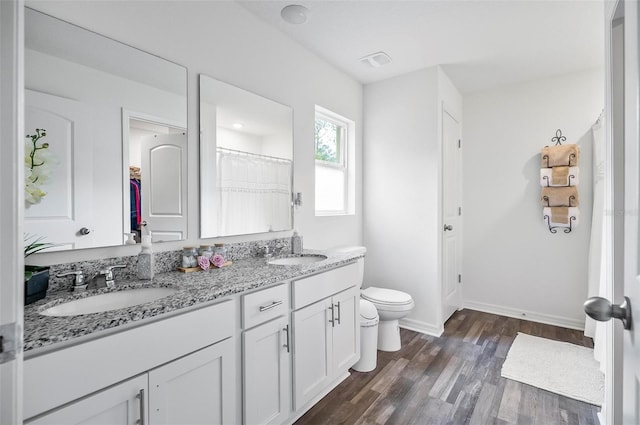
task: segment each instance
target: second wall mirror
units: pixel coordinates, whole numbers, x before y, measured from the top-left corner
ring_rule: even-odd
[[[289,230],[293,227],[292,218],[293,132],[292,108],[205,75],[200,75],[200,176],[201,238],[262,233],[273,231]]]

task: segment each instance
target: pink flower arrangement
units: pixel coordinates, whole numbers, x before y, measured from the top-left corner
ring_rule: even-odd
[[[208,270],[210,267],[209,259],[207,257],[203,256],[199,256],[197,259],[199,265],[202,270]]]
[[[215,265],[214,266],[219,268],[224,266],[225,262],[225,260],[223,256],[219,254],[214,254],[211,258],[211,264]]]

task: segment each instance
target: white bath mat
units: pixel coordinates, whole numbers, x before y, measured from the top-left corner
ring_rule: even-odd
[[[508,353],[501,372],[502,377],[514,380],[571,398],[595,405],[601,406],[604,398],[604,376],[599,369],[599,364],[594,358],[592,349],[564,342],[560,342],[521,333],[518,333]]]

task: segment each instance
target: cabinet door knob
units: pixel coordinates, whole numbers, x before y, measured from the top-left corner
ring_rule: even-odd
[[[453,226],[451,225],[446,225],[445,223],[444,227],[444,231],[451,231],[453,230]]]
[[[86,227],[82,227],[79,231],[80,235],[87,235],[91,233],[91,230]]]

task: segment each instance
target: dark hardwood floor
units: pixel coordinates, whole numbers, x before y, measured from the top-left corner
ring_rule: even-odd
[[[401,329],[402,349],[392,353],[378,351],[377,369],[368,373],[353,372],[350,376],[297,421],[296,425],[313,424],[492,424],[545,425],[568,424],[598,424],[597,407],[501,377],[499,372],[517,332],[593,347],[591,339],[584,337],[583,332],[470,310],[462,310],[454,314],[446,324],[444,334],[439,338]]]

